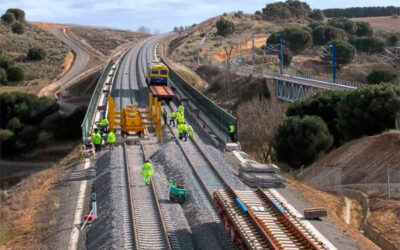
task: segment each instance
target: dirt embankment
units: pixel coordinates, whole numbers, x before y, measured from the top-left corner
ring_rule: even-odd
[[[372,27],[376,30],[390,31],[393,32],[400,32],[400,18],[388,17],[368,17],[366,18],[353,18],[350,20],[357,21],[361,21],[370,23]]]

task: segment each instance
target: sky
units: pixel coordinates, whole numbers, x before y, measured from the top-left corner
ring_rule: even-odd
[[[9,8],[18,8],[23,9],[26,13],[27,20],[32,21],[54,22],[58,23],[108,27],[131,30],[135,31],[141,26],[145,26],[151,29],[152,32],[167,32],[172,30],[174,26],[183,26],[201,22],[209,18],[223,13],[241,10],[247,13],[253,13],[257,10],[264,8],[267,3],[276,2],[269,0],[170,0],[0,0],[0,13],[4,13]],[[308,0],[307,3],[313,8],[321,9],[332,8],[340,8],[364,6],[390,6],[388,5],[400,6],[400,0]]]

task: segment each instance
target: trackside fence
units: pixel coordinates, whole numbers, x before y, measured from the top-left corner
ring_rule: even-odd
[[[169,68],[170,72],[170,79],[181,88],[189,94],[191,98],[196,104],[213,123],[218,126],[219,129],[227,134],[228,134],[228,130],[230,123],[234,124],[237,132],[237,119],[212,101],[202,93],[186,81],[177,73],[161,58],[162,62]]]
[[[81,126],[82,130],[82,140],[84,144],[86,137],[87,139],[91,130],[92,130],[93,122],[95,115],[96,108],[100,97],[100,94],[103,88],[106,79],[111,68],[114,62],[110,61],[104,69],[98,81],[97,82],[95,89],[91,97],[91,99],[88,106],[86,114],[84,118]]]
[[[399,131],[400,130],[400,114],[396,116],[396,127]]]

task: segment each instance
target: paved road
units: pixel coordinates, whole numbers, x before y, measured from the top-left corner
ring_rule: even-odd
[[[51,28],[53,29],[49,29],[49,31],[73,50],[75,54],[74,62],[68,72],[62,77],[58,80],[58,84],[59,83],[61,87],[66,84],[75,77],[77,76],[86,70],[91,57],[89,53],[85,50],[75,41],[68,37],[64,32],[62,28]]]

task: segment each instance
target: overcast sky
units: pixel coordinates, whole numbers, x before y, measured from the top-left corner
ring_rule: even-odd
[[[148,27],[153,31],[158,30],[162,32],[170,31],[174,26],[187,25],[200,22],[211,17],[227,12],[241,10],[247,13],[253,13],[257,10],[261,10],[268,3],[277,1],[263,0],[198,0],[194,1],[186,0],[0,0],[0,12],[4,13],[7,8],[20,8],[26,11],[28,21],[38,21],[76,24],[96,26],[103,26],[134,30],[143,25]],[[317,8],[321,9],[330,8],[342,8],[358,6],[387,6],[389,5],[400,6],[400,0],[309,0],[308,2],[312,8]]]

